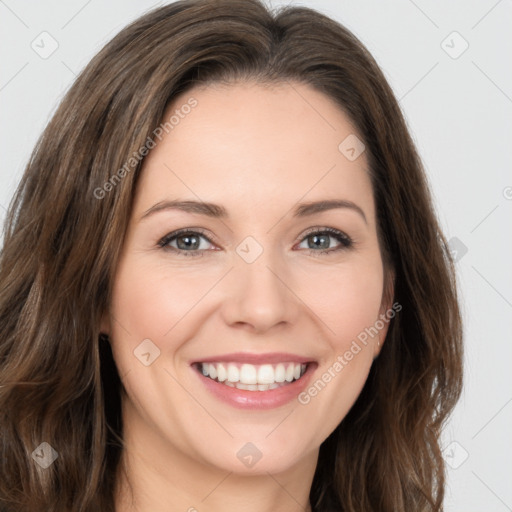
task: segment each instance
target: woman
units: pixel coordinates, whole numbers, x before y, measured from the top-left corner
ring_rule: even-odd
[[[123,30],[96,56],[76,80],[37,144],[9,211],[0,263],[0,318],[2,470],[0,502],[3,511],[149,511],[178,510],[441,511],[444,492],[444,466],[439,445],[440,430],[460,395],[462,380],[462,334],[453,263],[436,219],[422,166],[393,93],[373,58],[347,28],[308,8],[288,7],[274,14],[257,0],[184,0],[153,10]]]

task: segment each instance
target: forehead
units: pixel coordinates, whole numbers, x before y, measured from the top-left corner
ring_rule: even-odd
[[[347,158],[343,141],[357,137],[356,130],[348,117],[330,98],[307,85],[292,82],[269,86],[256,83],[218,84],[194,88],[176,97],[166,110],[163,123],[172,119],[165,134],[145,159],[138,194],[145,206],[152,201],[185,197],[225,204],[229,209],[229,202],[243,201],[252,205],[268,206],[277,203],[290,207],[301,199],[311,201],[319,199],[342,198],[362,202],[369,214],[373,217],[373,197],[365,152],[355,159]]]

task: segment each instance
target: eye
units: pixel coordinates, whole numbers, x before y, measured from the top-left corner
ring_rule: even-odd
[[[207,245],[213,243],[205,236],[203,231],[199,230],[193,230],[186,228],[171,233],[167,235],[158,242],[159,247],[175,252],[180,255],[187,256],[202,256],[205,250],[208,250]],[[206,240],[206,244],[201,242]]]
[[[350,248],[353,244],[353,240],[346,234],[334,228],[323,228],[320,230],[317,228],[313,228],[313,230],[309,231],[303,239],[302,243],[306,242],[308,246],[306,248],[311,254],[318,255],[331,253]],[[338,240],[338,246],[333,247],[331,243],[332,239]]]
[[[170,233],[164,237],[158,242],[158,246],[162,248],[176,253],[183,256],[203,256],[205,251],[211,250],[207,246],[214,243],[204,234],[202,230],[194,230],[189,228],[185,228],[180,230]],[[330,253],[350,248],[353,244],[352,239],[342,232],[333,228],[314,228],[304,236],[301,243],[307,242],[306,250],[311,254],[318,255]],[[333,247],[331,243],[334,238],[339,244]]]

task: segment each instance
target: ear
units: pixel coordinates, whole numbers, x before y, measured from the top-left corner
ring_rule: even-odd
[[[381,305],[379,312],[378,325],[383,327],[379,329],[378,335],[375,340],[374,347],[374,359],[379,355],[385,340],[388,330],[390,321],[395,315],[395,311],[393,308],[393,303],[395,287],[395,272],[391,269],[386,269],[385,274],[384,282]]]

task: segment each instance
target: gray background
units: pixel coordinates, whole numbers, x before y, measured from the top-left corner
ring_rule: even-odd
[[[464,395],[446,429],[443,442],[449,468],[446,511],[512,511],[512,348],[510,332],[512,325],[512,174],[510,170],[512,137],[512,70],[510,63],[512,40],[512,6],[510,0],[454,1],[399,0],[394,2],[325,0],[272,1],[271,5],[293,4],[314,7],[344,24],[356,34],[374,55],[396,93],[427,170],[441,223],[457,255],[458,274],[466,329],[466,378]],[[0,0],[0,222],[36,141],[74,77],[92,57],[120,28],[157,4],[148,0],[73,1]],[[59,46],[48,56],[53,44]]]

